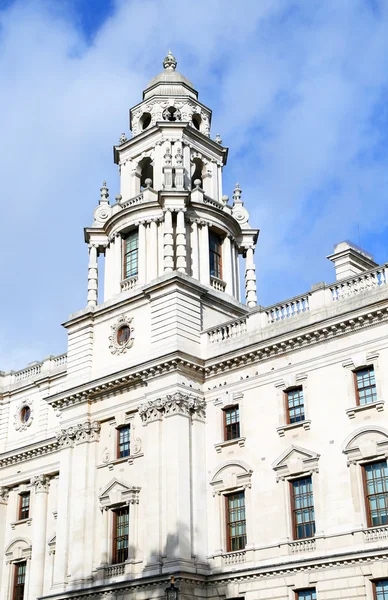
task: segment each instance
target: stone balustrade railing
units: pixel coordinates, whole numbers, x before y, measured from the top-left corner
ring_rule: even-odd
[[[339,281],[329,286],[333,302],[351,297],[355,295],[387,284],[387,278],[388,280],[386,265],[365,272],[347,279]]]
[[[282,303],[268,307],[265,311],[267,315],[268,323],[272,323],[296,316],[309,310],[309,294],[306,294]]]
[[[17,384],[19,385],[25,382],[32,381],[37,378],[43,377],[53,372],[64,371],[66,370],[67,360],[67,354],[65,353],[57,356],[50,356],[42,361],[31,364],[25,368],[17,371],[12,371],[4,373],[0,373],[0,386],[2,387],[11,386]]]
[[[246,552],[244,551],[238,551],[234,552],[230,552],[222,555],[222,561],[224,565],[232,565],[241,563],[246,561]]]
[[[367,542],[372,542],[382,540],[387,540],[388,538],[388,526],[382,527],[372,528],[366,529],[364,530],[365,540]]]
[[[219,291],[224,292],[226,288],[226,283],[216,277],[211,276],[210,278],[211,286],[217,291]]]
[[[124,291],[130,290],[135,289],[138,283],[138,275],[131,277],[121,281],[121,290]]]
[[[125,571],[125,563],[122,563],[113,565],[104,568],[104,574],[105,578],[110,578],[124,575]]]
[[[209,344],[211,344],[234,338],[246,333],[247,329],[247,318],[242,318],[227,323],[211,329],[207,331],[208,340]]]
[[[120,202],[120,206],[124,209],[143,202],[143,193],[142,193],[124,202],[122,201]]]
[[[289,321],[293,323],[296,319],[307,316],[313,311],[329,309],[333,317],[333,308],[339,314],[347,312],[346,300],[350,301],[359,294],[363,294],[357,304],[357,308],[368,303],[367,292],[371,293],[380,289],[384,289],[388,282],[388,263],[355,276],[329,284],[322,283],[314,285],[309,292],[267,307],[260,307],[247,313],[246,317],[229,321],[204,331],[202,335],[202,344],[207,346],[232,340],[245,335],[250,335],[260,332],[271,332],[273,327],[282,323],[286,325]],[[211,282],[214,288],[218,289],[220,280],[212,277]]]
[[[315,550],[316,548],[316,540],[313,538],[309,539],[301,540],[294,541],[289,543],[289,550],[290,554],[295,554],[303,552],[310,552]]]

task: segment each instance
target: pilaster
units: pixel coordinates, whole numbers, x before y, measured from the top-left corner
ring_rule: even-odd
[[[45,567],[46,551],[47,508],[47,500],[49,491],[50,481],[48,477],[42,474],[34,477],[30,480],[34,491],[34,509],[33,524],[32,547],[32,565],[29,590],[29,596],[30,600],[34,600],[43,594],[43,588]]]

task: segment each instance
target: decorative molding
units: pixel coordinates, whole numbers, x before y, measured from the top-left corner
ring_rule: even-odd
[[[40,474],[31,478],[31,484],[34,488],[35,493],[48,493],[50,484],[50,478],[44,474]]]
[[[220,495],[235,489],[242,489],[251,488],[251,480],[253,472],[246,463],[236,460],[231,460],[219,465],[216,469],[211,478],[210,483],[213,489],[213,497],[217,494]]]
[[[31,541],[26,538],[21,538],[21,537],[13,540],[6,549],[5,552],[6,563],[7,565],[18,561],[31,559],[32,549]]]
[[[283,437],[287,431],[292,430],[299,428],[303,428],[305,430],[310,430],[311,422],[311,420],[303,420],[305,421],[301,421],[294,423],[281,426],[276,429],[280,437]]]
[[[206,401],[180,392],[176,392],[176,393],[151,401],[145,403],[139,407],[139,414],[144,425],[152,421],[161,419],[163,416],[168,417],[178,414],[191,417],[195,415],[202,419],[205,419],[206,413]]]
[[[22,400],[17,406],[14,415],[14,428],[18,431],[24,431],[31,426],[34,416],[33,401],[27,398]],[[22,412],[24,408],[28,408],[30,411],[29,417],[26,421],[22,421],[21,416]]]
[[[343,448],[343,452],[347,457],[347,465],[356,464],[360,462],[379,457],[388,457],[388,432],[383,428],[376,426],[371,426],[369,427],[363,427],[353,433],[346,440]]]
[[[123,354],[130,348],[131,348],[134,342],[134,335],[133,318],[126,315],[120,315],[116,321],[111,327],[111,334],[109,338],[110,343],[109,348],[112,354]],[[126,326],[130,329],[130,336],[126,342],[122,344],[119,343],[117,339],[118,332],[120,328]]]
[[[16,526],[23,525],[31,526],[32,520],[32,519],[30,516],[29,518],[23,519],[13,522],[11,522],[11,529],[14,530],[15,530]]]
[[[76,443],[90,442],[98,440],[101,427],[100,423],[97,421],[87,421],[61,430],[56,433],[58,444],[62,447],[72,447],[76,441]]]
[[[214,447],[217,453],[221,453],[222,452],[224,448],[229,448],[230,446],[237,445],[242,448],[245,447],[245,443],[246,439],[245,437],[240,437],[234,439],[228,440],[218,443],[215,444]]]
[[[1,486],[3,487],[0,487],[0,502],[1,504],[5,504],[8,502],[9,496],[9,489],[5,487]]]
[[[21,451],[15,450],[16,453],[10,452],[7,456],[0,458],[0,468],[26,461],[37,457],[46,455],[59,450],[59,444],[57,440],[45,444],[40,446],[35,446]]]
[[[138,504],[139,502],[140,487],[132,486],[124,482],[114,478],[106,486],[99,495],[100,504],[102,510],[107,510],[116,507],[131,504]]]
[[[319,454],[297,446],[292,445],[271,465],[277,475],[277,481],[291,479],[296,476],[306,474],[310,474],[318,472],[318,463],[320,456]]]
[[[378,401],[367,404],[357,405],[351,408],[347,409],[345,411],[348,417],[351,419],[355,418],[357,413],[375,409],[378,412],[382,412],[384,409],[384,401],[382,400],[378,400]]]

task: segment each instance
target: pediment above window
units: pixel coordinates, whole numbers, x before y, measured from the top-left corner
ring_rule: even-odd
[[[348,465],[357,463],[357,462],[377,457],[388,457],[388,433],[385,429],[378,427],[363,427],[349,436],[345,442],[343,451],[347,458]]]
[[[217,467],[217,468],[213,473],[210,484],[213,488],[213,495],[224,493],[230,490],[250,488],[251,486],[251,477],[253,472],[246,463],[239,461],[228,461]]]
[[[113,479],[104,489],[99,496],[101,507],[107,509],[129,504],[138,504],[139,498],[140,487],[132,486],[116,479]]]
[[[318,472],[318,463],[320,455],[316,453],[300,447],[292,445],[274,462],[272,466],[277,475],[277,480],[282,480],[299,475],[310,474],[314,472]]]
[[[7,564],[20,561],[22,560],[26,560],[31,558],[32,547],[30,539],[25,538],[18,538],[13,540],[7,548],[5,552],[5,556]]]

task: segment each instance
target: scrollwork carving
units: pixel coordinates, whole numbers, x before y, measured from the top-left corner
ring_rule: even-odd
[[[139,408],[139,414],[142,420],[143,424],[147,424],[148,422],[162,418],[164,416],[170,416],[175,414],[179,414],[191,417],[193,416],[197,416],[204,419],[206,415],[206,402],[202,399],[197,398],[193,396],[187,395],[180,392],[175,393],[152,401],[148,401]]]
[[[80,423],[74,426],[69,427],[56,432],[56,435],[58,443],[61,447],[71,447],[76,441],[77,443],[94,441],[98,440],[101,427],[99,421],[85,421],[84,423]]]
[[[31,484],[34,488],[35,493],[47,493],[49,489],[50,484],[50,480],[49,477],[43,474],[41,474],[31,478]]]

